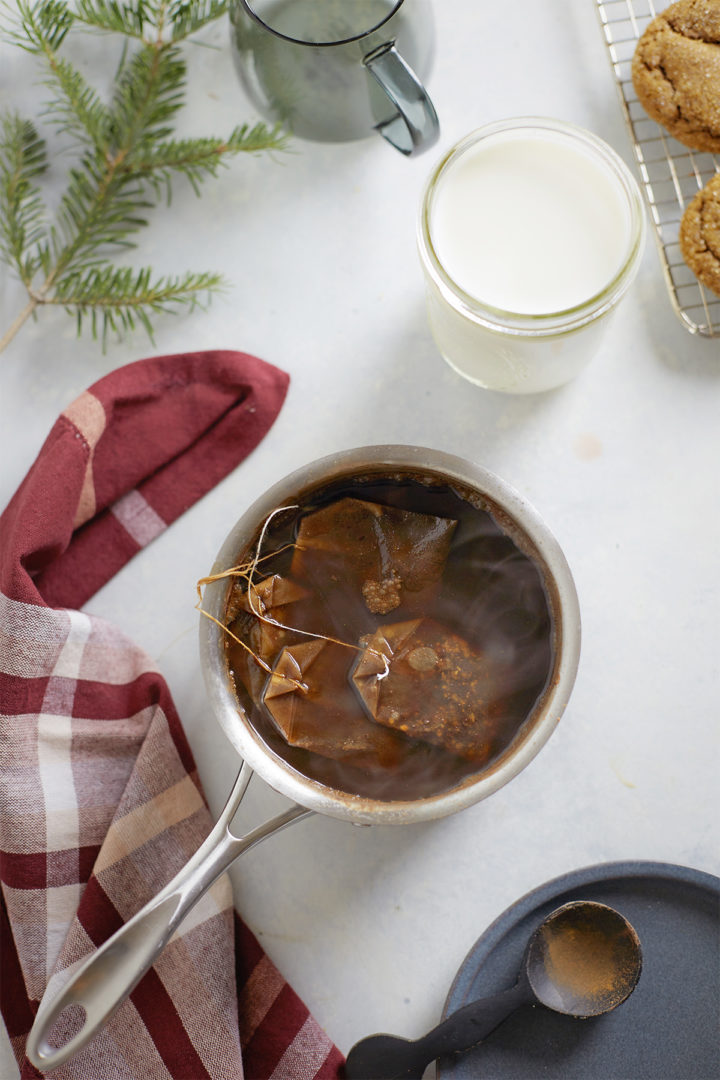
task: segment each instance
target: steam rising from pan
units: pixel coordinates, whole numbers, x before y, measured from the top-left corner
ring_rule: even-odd
[[[261,559],[262,572],[288,576],[298,516],[347,496],[458,521],[438,592],[429,594],[449,633],[456,633],[471,649],[482,652],[498,670],[510,657],[520,678],[504,699],[503,716],[520,706],[530,680],[542,680],[529,704],[527,699],[505,749],[496,744],[483,767],[424,742],[391,767],[334,759],[289,745],[240,679],[231,678],[227,631],[219,628],[228,608],[228,580],[214,580],[205,590],[200,632],[202,668],[213,710],[236,751],[276,790],[309,809],[356,822],[398,824],[441,817],[477,802],[504,785],[533,759],[556,726],[570,695],[579,659],[580,623],[576,592],[567,563],[554,537],[532,506],[503,481],[478,465],[436,450],[404,446],[376,446],[347,451],[313,462],[277,483],[244,512],[228,536],[212,569],[214,577],[225,574],[253,551],[265,521],[279,508],[294,504],[301,509],[276,515],[266,533],[273,551],[289,540],[285,553],[277,552],[278,564]],[[352,663],[360,645],[382,625],[402,620],[407,613],[393,603],[392,565],[378,592],[371,589],[371,611],[360,588],[341,605],[329,635],[325,624],[316,629],[345,645],[338,647]],[[510,604],[497,604],[490,617],[479,588],[498,599],[512,587],[517,594]],[[283,625],[296,627],[299,609],[292,604],[281,609]],[[351,693],[357,708],[358,695],[349,670],[342,677],[343,692]],[[534,641],[543,643],[550,660],[533,658],[528,647]],[[321,612],[312,602],[303,609],[306,630]],[[477,577],[475,594],[468,596],[467,574]],[[387,729],[407,749],[408,735]],[[486,546],[488,558],[477,558],[477,542]],[[492,630],[491,639],[483,641],[482,623]]]

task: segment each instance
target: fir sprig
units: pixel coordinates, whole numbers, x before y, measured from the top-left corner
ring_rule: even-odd
[[[219,275],[208,273],[188,273],[179,276],[151,279],[151,270],[120,267],[106,266],[87,269],[84,273],[75,272],[68,274],[58,282],[52,302],[63,306],[75,315],[79,334],[88,319],[94,336],[112,331],[118,334],[134,330],[137,325],[142,325],[152,338],[151,314],[171,312],[180,304],[191,308],[199,304],[209,292],[222,287],[222,280]]]
[[[24,322],[43,305],[61,305],[74,316],[79,333],[87,323],[94,337],[120,336],[142,325],[152,338],[153,316],[181,308],[191,309],[207,301],[224,283],[217,273],[190,273],[158,278],[148,267],[139,270],[116,266],[112,258],[120,249],[134,246],[136,234],[147,224],[149,213],[161,198],[170,199],[173,179],[181,174],[199,195],[202,182],[216,174],[230,155],[282,149],[287,141],[281,130],[261,124],[239,126],[225,138],[204,137],[179,139],[174,136],[174,121],[185,100],[186,68],[180,43],[226,12],[227,0],[78,0],[73,8],[63,0],[17,0],[14,17],[7,16],[3,28],[5,38],[41,60],[52,95],[43,115],[60,133],[71,138],[76,153],[54,222],[48,224],[40,183],[47,166],[46,146],[33,124],[12,112],[0,116],[0,258],[9,264],[26,287],[29,302],[0,341],[0,351],[11,341]],[[127,54],[118,74],[110,101],[106,103],[75,66],[59,53],[73,28],[122,34]]]
[[[16,114],[8,114],[0,132],[0,256],[15,268],[22,281],[28,286],[41,266],[38,250],[43,244],[45,233],[44,207],[34,180],[47,169],[45,146],[31,123],[23,120]]]

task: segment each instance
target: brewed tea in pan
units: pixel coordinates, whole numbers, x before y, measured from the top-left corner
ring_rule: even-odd
[[[492,763],[511,744],[547,688],[554,662],[555,630],[552,607],[539,564],[468,490],[415,472],[387,477],[361,476],[299,494],[290,505],[273,511],[242,558],[226,611],[228,664],[239,698],[261,740],[296,769],[322,783],[361,796],[382,797],[391,788],[397,798],[417,798],[445,790]]]

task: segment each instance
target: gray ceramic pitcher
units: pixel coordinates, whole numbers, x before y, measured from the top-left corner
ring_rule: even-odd
[[[430,69],[433,47],[433,22],[429,0],[233,0],[231,7],[231,34],[234,59],[242,84],[259,111],[269,119],[283,123],[295,136],[320,141],[344,141],[364,138],[376,130],[404,155],[411,155],[432,146],[439,134],[438,116],[421,81]]]

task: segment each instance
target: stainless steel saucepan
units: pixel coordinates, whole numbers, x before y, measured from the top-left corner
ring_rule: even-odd
[[[275,485],[242,515],[223,544],[211,574],[216,575],[236,565],[257,540],[262,524],[274,510],[335,482],[355,477],[378,478],[402,475],[430,483],[442,482],[477,495],[521,549],[534,560],[542,576],[554,623],[554,666],[544,692],[514,742],[485,771],[461,780],[454,788],[428,797],[406,800],[364,798],[325,785],[298,772],[262,741],[236,698],[227,669],[222,628],[208,618],[200,618],[200,659],[213,712],[243,763],[227,803],[214,829],[180,873],[153,899],[81,965],[53,1001],[43,1000],[27,1043],[27,1056],[40,1070],[49,1071],[67,1061],[94,1036],[148,970],[194,904],[241,853],[290,824],[317,812],[358,824],[408,824],[448,816],[485,798],[507,783],[532,760],[553,731],[564,710],[575,679],[580,651],[580,618],[576,590],[564,554],[541,518],[523,497],[492,473],[463,459],[426,448],[403,446],[373,446],[338,453],[301,468]],[[240,838],[231,833],[231,824],[253,771],[292,803],[288,809]],[[48,1038],[61,1013],[71,1006],[80,1006],[86,1014],[80,1030],[61,1046],[54,1046]],[[228,580],[219,580],[206,587],[203,608],[222,623],[229,586]]]

